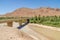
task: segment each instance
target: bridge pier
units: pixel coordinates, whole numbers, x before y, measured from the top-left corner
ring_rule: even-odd
[[[23,25],[22,24],[22,20],[19,20],[19,26]]]
[[[13,27],[13,22],[12,21],[8,21],[7,24],[8,27]]]

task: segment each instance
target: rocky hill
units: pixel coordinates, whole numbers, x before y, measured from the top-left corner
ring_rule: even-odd
[[[32,17],[40,15],[41,16],[56,16],[54,15],[59,16],[60,16],[60,9],[58,8],[52,8],[46,7],[43,7],[34,9],[26,8],[21,8],[17,9],[14,11],[10,13],[5,14],[4,16],[14,16],[27,17]]]

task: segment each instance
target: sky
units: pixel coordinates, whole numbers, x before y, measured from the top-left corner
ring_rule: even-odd
[[[17,9],[20,8],[26,7],[27,8],[34,8],[47,7],[56,8],[60,8],[60,0],[0,0],[0,15],[5,14],[11,12],[12,12]]]

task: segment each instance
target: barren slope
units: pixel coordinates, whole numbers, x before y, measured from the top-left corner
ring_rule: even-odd
[[[60,16],[60,9],[56,8],[52,8],[44,7],[46,8],[43,7],[41,8],[32,9],[28,8],[21,8],[17,9],[14,11],[10,13],[8,13],[4,16],[16,16],[27,17],[31,17],[40,15],[41,16],[56,16],[54,15],[59,16]]]

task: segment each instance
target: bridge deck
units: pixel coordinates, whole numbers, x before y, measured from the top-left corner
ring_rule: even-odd
[[[16,21],[25,20],[29,18],[13,18],[9,19],[9,17],[7,20],[6,16],[4,19],[0,19],[0,23],[11,21]],[[1,17],[0,16],[0,18],[1,18]]]

